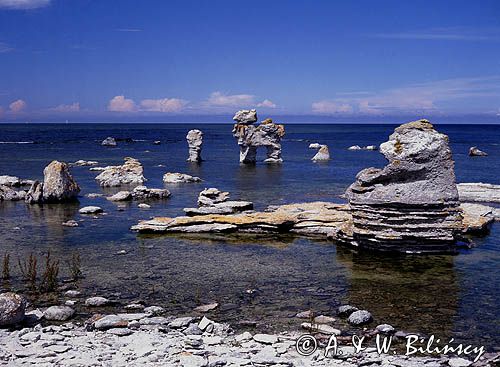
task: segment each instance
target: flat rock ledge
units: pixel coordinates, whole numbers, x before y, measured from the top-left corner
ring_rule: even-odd
[[[460,199],[463,202],[471,202],[500,203],[500,185],[496,185],[487,183],[458,183],[457,187]]]
[[[329,238],[344,243],[351,244],[353,229],[353,218],[349,204],[337,204],[329,202],[310,202],[267,207],[266,211],[260,212],[252,211],[233,214],[211,214],[173,217],[156,217],[152,219],[141,221],[130,229],[143,233],[229,233],[233,232],[246,233],[288,233],[312,237]],[[495,220],[499,220],[499,209],[477,204],[462,204],[459,208],[462,218],[462,233],[482,234],[487,232],[489,225]],[[202,206],[198,208],[186,208],[187,213],[191,210],[201,211],[205,208]],[[206,210],[213,210],[213,206],[209,206]]]
[[[18,366],[183,366],[203,367],[214,366],[336,366],[350,367],[374,365],[407,367],[428,366],[493,366],[499,358],[498,354],[485,353],[477,363],[464,358],[452,356],[413,356],[409,357],[398,354],[378,354],[373,346],[357,354],[352,346],[340,345],[337,355],[324,356],[325,348],[321,348],[309,356],[300,355],[296,350],[295,342],[304,333],[292,332],[276,334],[253,334],[249,332],[234,333],[227,324],[221,324],[205,318],[200,320],[192,317],[154,317],[137,314],[121,314],[109,315],[97,319],[92,325],[80,326],[69,322],[61,325],[37,326],[14,331],[0,330],[0,365]],[[103,327],[97,331],[96,326]]]

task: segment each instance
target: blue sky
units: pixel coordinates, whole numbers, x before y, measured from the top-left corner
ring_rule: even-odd
[[[315,116],[336,120],[372,118],[380,121],[401,116],[475,116],[476,120],[487,119],[500,121],[500,1],[306,1],[254,0],[250,1],[200,0],[167,1],[75,0],[0,0],[0,120],[83,120],[130,120],[169,119],[173,116],[226,115],[242,108],[255,108],[267,115]]]

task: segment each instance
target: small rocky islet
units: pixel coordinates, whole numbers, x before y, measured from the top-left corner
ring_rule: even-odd
[[[263,211],[255,211],[252,202],[243,200],[230,200],[230,193],[211,188],[201,190],[196,207],[183,209],[186,215],[172,218],[159,217],[143,221],[131,227],[134,231],[162,233],[290,233],[294,235],[327,238],[339,244],[374,250],[409,252],[452,252],[458,242],[467,240],[468,236],[486,233],[491,222],[500,218],[498,209],[478,203],[499,202],[500,187],[492,184],[455,184],[454,165],[446,135],[441,134],[425,119],[401,125],[379,149],[389,162],[383,169],[368,168],[360,172],[346,193],[347,203],[313,202],[271,206]],[[64,305],[53,305],[42,311],[34,308],[19,294],[5,293],[0,296],[0,326],[8,328],[0,331],[0,363],[53,365],[63,363],[74,365],[128,364],[213,366],[218,365],[392,365],[403,366],[428,365],[469,366],[471,361],[457,357],[413,357],[378,355],[371,349],[357,355],[346,345],[344,356],[336,359],[324,358],[318,352],[313,359],[298,355],[294,347],[295,340],[302,332],[291,332],[274,335],[234,331],[229,324],[220,324],[200,314],[217,310],[217,304],[202,305],[193,310],[193,314],[181,317],[163,315],[162,307],[133,304],[125,306],[123,314],[107,314],[98,312],[112,301],[104,297],[90,297],[84,303],[93,316],[84,323],[72,320],[75,315],[72,300],[68,299]],[[69,172],[69,166],[92,166],[91,170],[100,172],[96,180],[101,187],[136,186],[131,190],[122,190],[106,198],[111,201],[146,201],[165,199],[171,195],[168,189],[148,189],[142,164],[134,158],[125,158],[124,165],[97,167],[98,162],[81,160],[69,165],[63,162],[53,161],[45,168],[43,182],[24,180],[11,176],[0,176],[0,200],[24,201],[33,205],[76,200],[81,189]],[[254,164],[258,146],[267,150],[266,163],[282,163],[281,140],[285,133],[284,127],[268,119],[256,126],[256,110],[243,110],[235,115],[233,133],[240,148],[240,162]],[[351,327],[365,335],[372,337],[378,333],[398,333],[390,324],[371,325],[373,318],[369,311],[343,305],[335,315],[313,315],[309,310],[299,314],[297,326],[319,336],[338,335],[347,342]],[[202,131],[192,129],[187,135],[189,163],[201,162]],[[165,184],[199,182],[200,178],[180,173],[167,172],[164,177]],[[327,145],[317,144],[309,148],[318,150],[315,161],[331,159]],[[476,365],[487,365],[498,359],[496,355],[486,354]],[[80,213],[93,215],[103,211],[98,207],[80,208]],[[80,291],[72,290],[66,294],[69,298],[81,296]],[[344,318],[342,331],[336,323],[336,318]],[[79,225],[69,221],[61,225],[70,227]]]

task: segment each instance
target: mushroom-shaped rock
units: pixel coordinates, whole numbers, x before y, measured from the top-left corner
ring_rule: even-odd
[[[353,217],[352,244],[372,249],[407,252],[438,252],[454,250],[455,239],[462,227],[457,188],[455,181],[454,164],[447,136],[436,131],[428,120],[419,120],[398,126],[387,142],[380,145],[380,150],[389,162],[383,169],[367,168],[358,173],[356,180],[348,189],[346,193]]]
[[[189,149],[189,156],[187,160],[189,162],[198,162],[202,161],[201,153],[202,149],[203,139],[203,132],[197,129],[193,129],[188,132],[186,138]]]

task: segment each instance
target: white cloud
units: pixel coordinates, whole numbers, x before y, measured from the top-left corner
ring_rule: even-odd
[[[3,53],[7,53],[13,51],[13,47],[12,49],[8,44],[1,42],[0,43],[0,54]]]
[[[55,107],[51,109],[52,111],[61,112],[79,112],[80,110],[80,104],[77,102],[70,104],[62,104]]]
[[[13,9],[33,9],[45,7],[51,4],[51,0],[0,0],[0,8]]]
[[[161,99],[145,99],[140,102],[141,110],[145,111],[158,112],[178,112],[182,110],[187,103],[187,101],[181,99],[173,98],[165,98]]]
[[[268,99],[266,99],[261,102],[257,104],[257,107],[264,107],[271,108],[275,108],[277,107],[275,103]]]
[[[325,114],[336,113],[351,113],[353,110],[352,106],[348,104],[334,101],[323,100],[323,101],[314,102],[312,105],[312,111],[315,113]]]
[[[358,96],[354,94],[316,102],[311,105],[314,113],[355,113],[375,115],[387,113],[396,113],[445,112],[450,108],[456,111],[462,109],[467,113],[474,109],[479,112],[471,99],[493,99],[500,98],[500,76],[490,76],[488,77],[466,78],[449,79],[415,84],[403,87],[386,89],[368,94],[363,93]]]
[[[15,113],[19,113],[25,110],[27,106],[26,102],[20,99],[18,99],[10,104],[9,106],[10,112]]]
[[[109,102],[107,107],[108,111],[117,112],[131,112],[136,111],[136,107],[135,102],[131,99],[126,99],[123,95],[119,95],[112,98]]]
[[[217,91],[212,93],[206,102],[211,106],[236,107],[243,107],[255,104],[254,99],[255,98],[253,95],[245,94],[227,95]]]

